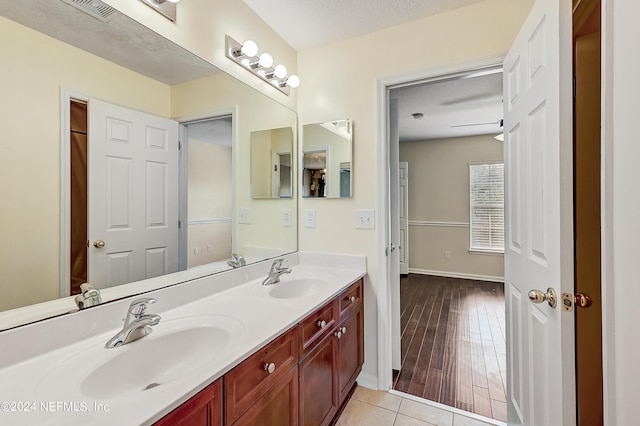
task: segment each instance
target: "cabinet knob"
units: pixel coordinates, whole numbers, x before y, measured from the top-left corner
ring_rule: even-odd
[[[341,338],[343,334],[342,331],[338,331],[333,334],[339,339]]]
[[[276,368],[276,367],[275,363],[265,363],[264,368],[264,370],[268,372],[270,374],[274,372]]]
[[[340,330],[344,336],[345,333],[346,335],[347,330],[348,329],[344,326],[343,327],[342,326]]]
[[[325,328],[326,326],[326,321],[322,320],[321,320],[317,322],[317,326],[321,328]]]
[[[354,303],[356,299],[356,297],[354,296],[350,296],[348,300],[352,303]]]

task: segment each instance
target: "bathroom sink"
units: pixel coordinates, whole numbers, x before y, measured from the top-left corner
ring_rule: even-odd
[[[181,330],[159,336],[155,339],[143,339],[130,343],[130,350],[117,355],[91,372],[82,382],[80,386],[81,392],[88,397],[97,398],[110,398],[128,393],[132,391],[144,391],[165,384],[183,376],[196,369],[213,357],[229,343],[230,333],[226,329],[211,326]]]
[[[240,322],[230,317],[214,315],[203,315],[163,321],[156,326],[151,334],[128,344],[112,349],[105,349],[103,339],[55,367],[40,383],[39,391],[46,394],[62,386],[73,387],[70,391],[88,398],[101,399],[114,399],[168,385],[177,380],[188,379],[190,374],[199,377],[201,368],[209,362],[213,362],[233,340],[242,335],[243,327]]]
[[[293,299],[302,297],[314,293],[318,286],[325,286],[329,283],[324,280],[316,278],[301,278],[297,279],[291,279],[287,280],[283,279],[278,283],[270,285],[269,291],[268,292],[269,296],[280,299]]]

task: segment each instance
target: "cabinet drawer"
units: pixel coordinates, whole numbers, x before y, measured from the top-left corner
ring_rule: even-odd
[[[301,358],[334,329],[338,321],[338,312],[337,301],[335,298],[304,319],[299,325],[300,331],[300,356]]]
[[[340,320],[344,319],[347,314],[354,309],[362,304],[363,298],[363,279],[360,279],[355,283],[341,293],[338,297],[340,313]]]
[[[294,327],[268,344],[224,376],[225,402],[225,424],[231,425],[238,417],[246,411],[267,392],[270,388],[292,368],[298,363],[298,327]],[[271,374],[268,370],[271,364],[272,370]]]

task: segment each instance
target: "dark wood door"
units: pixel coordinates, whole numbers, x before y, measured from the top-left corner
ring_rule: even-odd
[[[338,338],[332,333],[313,349],[299,365],[299,403],[300,425],[311,426],[319,426],[329,424],[337,411],[339,405],[337,375],[337,354]]]
[[[294,426],[298,425],[298,367],[295,366],[274,386],[234,423],[234,426],[250,426],[254,425],[269,426]]]
[[[355,382],[357,377],[361,371],[364,356],[363,345],[363,319],[362,308],[360,307],[341,322],[338,328],[340,335],[338,342],[338,359],[337,363],[339,394],[339,403],[342,404]]]
[[[222,426],[222,378],[218,380],[204,389],[167,415],[155,424],[155,426]]]

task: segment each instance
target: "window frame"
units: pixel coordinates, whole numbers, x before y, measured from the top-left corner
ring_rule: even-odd
[[[505,229],[504,228],[504,160],[495,160],[491,161],[486,161],[470,162],[468,163],[469,203],[469,254],[498,255],[504,255],[504,240],[501,248],[484,247],[474,246],[473,235],[474,226],[473,221],[473,212],[475,207],[478,206],[473,204],[472,189],[472,166],[491,166],[498,165],[502,166],[502,214],[502,222],[503,226],[502,233],[504,238]],[[489,234],[491,234],[492,227],[489,227]]]

